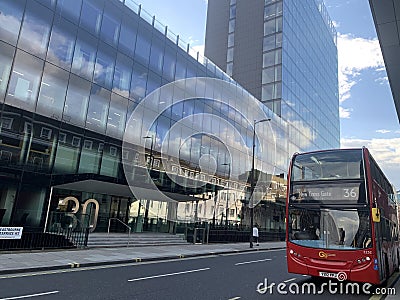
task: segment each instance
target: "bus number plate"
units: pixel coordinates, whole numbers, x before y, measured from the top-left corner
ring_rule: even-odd
[[[337,273],[321,272],[319,272],[319,276],[329,278],[337,278]]]

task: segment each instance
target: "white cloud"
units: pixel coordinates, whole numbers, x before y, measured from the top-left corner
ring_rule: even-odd
[[[400,138],[394,138],[390,139],[373,139],[369,140],[365,139],[341,139],[341,148],[356,148],[364,146],[368,148],[376,161],[391,183],[395,185],[397,189],[400,188],[400,179],[398,175],[400,172]]]
[[[350,118],[350,116],[352,109],[345,108],[341,107],[339,107],[339,114],[340,118],[345,119]]]
[[[381,71],[385,70],[384,63],[379,44],[378,39],[367,39],[355,37],[348,34],[340,34],[339,32],[337,44],[338,48],[339,88],[339,99],[341,103],[351,97],[351,88],[360,80],[359,76],[362,71],[368,69],[374,69],[377,71]],[[345,118],[350,118],[350,109],[342,109],[345,113],[340,117]]]
[[[205,46],[204,44],[202,45],[193,46],[191,47],[194,51],[195,49],[195,52],[200,52],[198,53],[202,56],[204,56],[204,50]]]
[[[383,134],[392,132],[390,131],[392,130],[381,129],[380,130],[376,130],[377,133],[382,133]]]
[[[387,84],[388,82],[388,78],[389,77],[386,76],[382,77],[375,79],[375,82],[379,83],[380,85]]]

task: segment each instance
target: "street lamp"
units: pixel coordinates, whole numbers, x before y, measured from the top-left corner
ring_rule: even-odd
[[[253,127],[253,132],[252,163],[251,173],[250,184],[250,196],[249,203],[251,219],[250,226],[250,248],[253,248],[253,241],[254,211],[254,198],[255,180],[254,176],[255,168],[255,128],[256,124],[263,122],[269,121],[271,120],[270,118],[266,118],[266,119],[257,120],[259,121],[254,120]]]
[[[154,137],[152,136],[145,136],[142,138],[147,139],[151,139],[150,151],[149,156],[149,161],[148,166],[147,166],[150,171],[149,170],[149,174],[151,178],[151,171],[153,167],[153,151]],[[150,200],[148,198],[146,201],[146,206],[144,218],[144,230],[146,230],[147,232],[148,226],[148,216],[150,204]]]
[[[226,213],[225,226],[228,227],[228,215],[229,211],[228,202],[228,198],[229,182],[228,184],[228,189],[225,194],[226,194]],[[231,163],[223,163],[222,165],[224,166],[228,166],[228,181],[230,177],[230,175]]]
[[[149,156],[150,159],[148,165],[148,166],[151,170],[153,166],[153,151],[154,137],[152,136],[145,136],[142,138],[147,139],[151,139],[150,153]]]

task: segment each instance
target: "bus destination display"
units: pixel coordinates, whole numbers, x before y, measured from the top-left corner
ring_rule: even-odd
[[[326,200],[335,201],[358,200],[360,191],[359,184],[333,185],[325,185],[293,185],[293,189],[290,195],[289,199],[296,202],[307,201],[328,201]]]

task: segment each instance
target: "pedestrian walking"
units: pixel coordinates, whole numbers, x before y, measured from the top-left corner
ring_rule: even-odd
[[[259,244],[259,232],[256,224],[253,228],[253,239],[256,243],[257,247]]]

